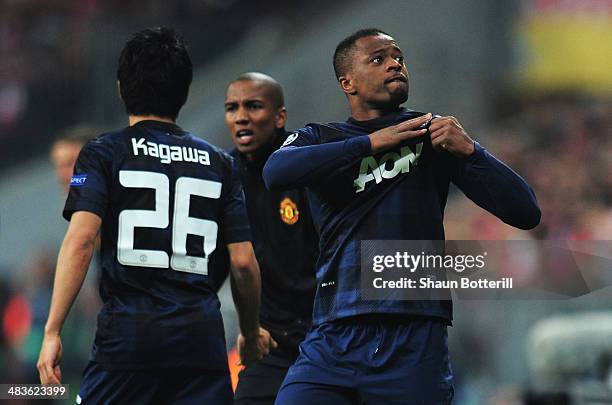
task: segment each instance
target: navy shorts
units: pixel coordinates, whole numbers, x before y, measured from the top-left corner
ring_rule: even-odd
[[[446,321],[435,318],[377,315],[370,315],[347,318],[322,324],[311,329],[300,346],[300,355],[288,372],[277,397],[276,405],[319,404],[412,404],[417,405],[450,404],[453,398],[452,375],[448,353]]]
[[[269,355],[242,370],[239,374],[239,378],[234,397],[234,405],[273,405],[280,387],[286,375],[289,368],[295,360],[295,355],[287,357],[276,356],[274,349]],[[293,350],[297,353],[297,347]]]
[[[211,404],[231,405],[233,395],[228,371],[185,369],[124,370],[107,370],[99,363],[90,361],[85,369],[76,404],[186,404]]]

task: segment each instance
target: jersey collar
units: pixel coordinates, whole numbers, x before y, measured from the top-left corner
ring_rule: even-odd
[[[144,120],[132,125],[135,127],[153,129],[170,133],[178,136],[185,135],[187,132],[183,130],[180,126],[176,125],[176,124],[153,120]]]

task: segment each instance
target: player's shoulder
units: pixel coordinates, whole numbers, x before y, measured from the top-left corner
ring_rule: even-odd
[[[133,127],[125,127],[123,128],[117,129],[105,132],[92,139],[90,142],[94,140],[96,144],[108,144],[122,140],[126,136],[133,135],[138,131]]]
[[[100,155],[104,157],[109,157],[117,150],[117,146],[121,144],[121,140],[124,135],[126,128],[105,132],[89,140],[83,147],[81,151],[81,155]]]
[[[126,136],[134,135],[136,132],[133,127],[127,127],[118,129],[102,133],[88,141],[85,145],[85,147],[95,148],[99,148],[112,147],[123,143]]]
[[[209,153],[210,158],[212,162],[217,162],[222,165],[229,168],[233,165],[235,159],[232,155],[223,149],[209,142],[204,139],[194,135],[191,133],[187,133],[185,136],[191,137],[191,141],[200,149],[205,150]]]
[[[300,146],[303,144],[309,144],[318,143],[321,139],[318,124],[312,123],[307,123],[304,127],[296,129],[285,133],[280,141],[280,148],[291,145],[292,146]]]
[[[324,143],[345,138],[351,132],[346,123],[338,122],[319,123],[311,122],[300,130],[322,143]]]

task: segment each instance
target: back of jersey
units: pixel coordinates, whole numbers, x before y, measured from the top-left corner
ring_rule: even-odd
[[[142,121],[135,125],[114,133],[107,134],[87,144],[78,159],[64,213],[67,219],[75,211],[83,210],[92,212],[102,217],[102,277],[100,291],[104,304],[98,318],[98,328],[91,359],[116,369],[193,367],[211,369],[227,369],[223,326],[214,284],[210,277],[213,273],[226,271],[227,262],[220,251],[229,243],[251,240],[240,182],[231,158],[219,149],[171,124],[155,121]]]

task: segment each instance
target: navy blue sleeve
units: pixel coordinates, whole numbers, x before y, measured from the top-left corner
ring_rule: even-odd
[[[246,208],[243,190],[238,170],[237,162],[233,158],[229,157],[231,166],[231,175],[227,178],[222,196],[223,202],[222,206],[223,212],[220,227],[223,237],[223,241],[227,244],[248,241],[252,240],[250,228]]]
[[[108,185],[110,181],[111,169],[110,154],[109,147],[103,143],[100,139],[95,139],[87,143],[81,150],[75,165],[65,206],[63,211],[63,215],[66,220],[70,220],[73,213],[77,211],[86,211],[91,212],[97,215],[101,218],[104,218],[108,203]]]
[[[534,192],[524,179],[502,162],[489,153],[475,141],[475,149],[474,153],[455,167],[451,176],[452,181],[464,192],[466,196],[482,208],[490,212],[506,223],[521,229],[532,229],[540,223],[541,212],[538,206]]]
[[[284,190],[312,185],[316,183],[333,172],[365,156],[371,154],[371,144],[367,135],[358,136],[338,141],[321,144],[318,132],[310,126],[296,131],[289,136],[283,145],[268,158],[263,170],[263,176],[266,187],[270,190]]]

